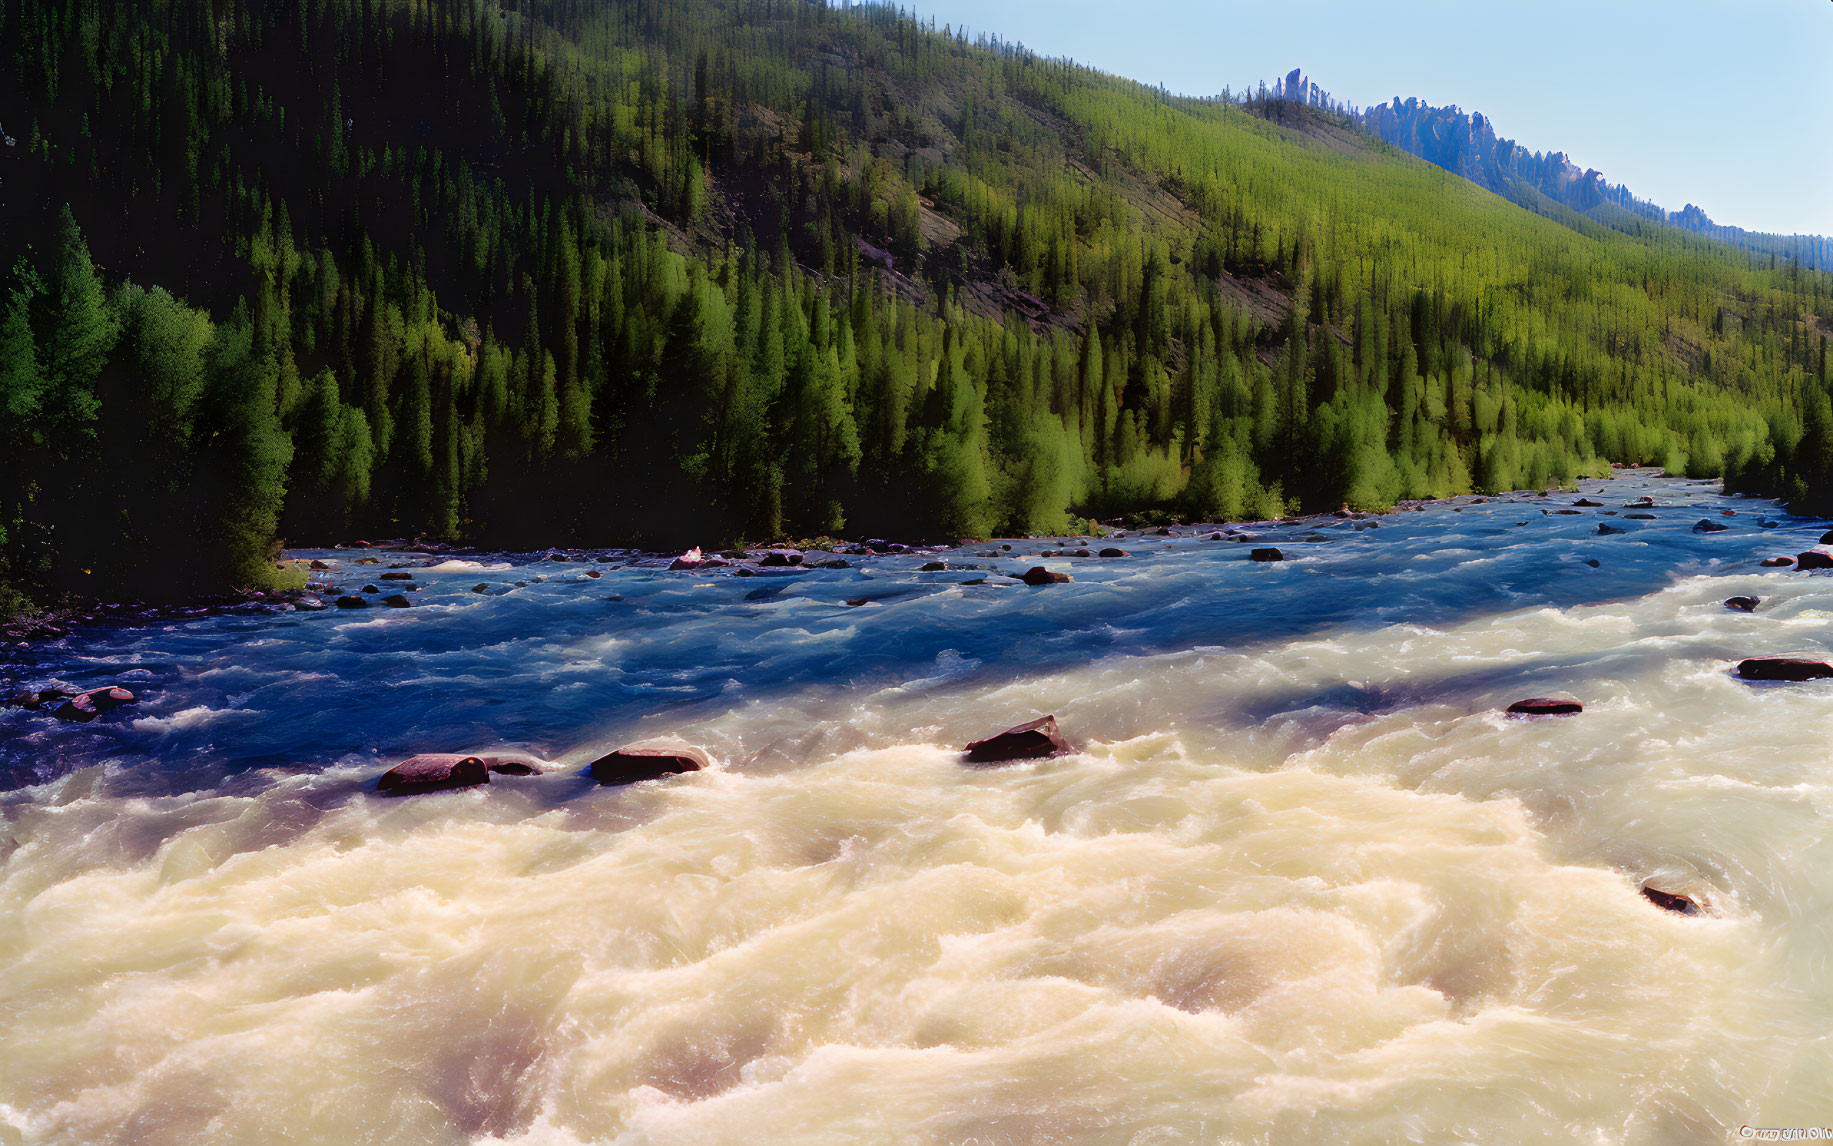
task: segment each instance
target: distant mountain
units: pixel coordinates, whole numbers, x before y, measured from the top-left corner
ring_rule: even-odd
[[[1498,136],[1493,124],[1481,113],[1467,113],[1455,106],[1438,108],[1415,99],[1394,100],[1360,112],[1338,105],[1295,70],[1278,90],[1309,105],[1342,110],[1374,136],[1527,207],[1546,213],[1545,199],[1613,226],[1623,222],[1622,211],[1635,218],[1667,223],[1778,260],[1796,260],[1807,268],[1833,268],[1833,240],[1820,236],[1765,233],[1717,223],[1693,203],[1673,213],[1608,180],[1598,169],[1581,169],[1562,152],[1540,153]]]

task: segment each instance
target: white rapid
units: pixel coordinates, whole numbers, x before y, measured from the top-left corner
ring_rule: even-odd
[[[1256,566],[1232,543],[1129,537],[1129,559],[1041,562],[1075,574],[1072,586],[959,585],[988,572],[918,573],[916,557],[770,580],[554,565],[420,570],[420,607],[77,632],[57,646],[9,653],[9,684],[140,682],[144,703],[79,730],[15,711],[0,760],[28,784],[0,798],[0,1143],[1116,1143],[1718,1143],[1752,1128],[1833,1123],[1833,829],[1833,682],[1751,686],[1730,673],[1738,657],[1827,649],[1833,580],[1755,564],[1812,546],[1824,527],[1678,480],[1586,482],[1610,512],[1559,516],[1573,496],[1441,505],[1354,525],[1266,530],[1292,560]],[[385,800],[373,777],[406,751],[532,749],[556,771],[454,793]],[[578,768],[612,743],[666,733],[708,746],[714,770],[621,788],[598,788]],[[1047,711],[1084,751],[1045,762],[985,768],[961,763],[961,743]],[[1585,701],[1576,718],[1509,719],[1501,707],[1558,690]],[[1705,903],[1700,917],[1662,912],[1638,893],[1645,881]],[[1622,520],[1624,501],[1646,492],[1656,520]],[[1765,599],[1748,615],[1721,603],[1746,592]]]

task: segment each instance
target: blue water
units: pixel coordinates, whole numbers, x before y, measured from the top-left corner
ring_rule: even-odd
[[[1214,646],[1243,649],[1318,634],[1401,623],[1443,625],[1537,605],[1563,607],[1641,597],[1691,575],[1752,571],[1761,558],[1811,548],[1827,523],[1785,515],[1771,503],[1724,496],[1710,483],[1643,475],[1583,483],[1580,493],[1461,499],[1359,520],[1325,518],[1239,530],[1287,553],[1283,564],[1252,563],[1247,544],[1187,529],[1100,542],[1128,549],[1127,559],[1036,558],[1061,538],[899,556],[851,557],[849,570],[760,570],[756,577],[667,571],[660,562],[549,562],[534,556],[464,558],[483,568],[427,569],[447,559],[415,553],[303,550],[287,556],[336,562],[341,568],[312,576],[352,594],[398,565],[415,574],[414,608],[240,613],[140,626],[78,626],[62,639],[0,650],[0,675],[9,693],[21,687],[126,685],[141,701],[84,727],[18,709],[0,712],[0,782],[10,788],[42,782],[91,763],[110,762],[140,791],[204,788],[249,768],[385,762],[414,751],[519,747],[549,759],[755,703],[818,692],[835,696],[898,684],[968,688],[1115,656]],[[1038,564],[1074,575],[1074,584],[1030,588],[1006,575]],[[1561,515],[1582,494],[1605,505]],[[1693,531],[1701,517],[1730,526],[1718,534]],[[1657,502],[1650,512],[1625,507],[1642,494]],[[951,561],[949,572],[921,572],[937,556]],[[1625,531],[1599,536],[1600,522]]]

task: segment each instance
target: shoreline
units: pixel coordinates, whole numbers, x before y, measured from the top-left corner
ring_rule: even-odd
[[[1346,520],[1371,520],[1435,506],[1476,505],[1502,499],[1546,500],[1578,489],[1523,490],[1399,501],[1386,511],[1341,509],[1276,519],[1111,526],[1098,534],[1057,534],[961,540],[953,543],[822,537],[708,552],[699,562],[688,562],[682,553],[618,546],[505,550],[416,539],[355,539],[330,545],[284,548],[275,563],[277,571],[300,570],[308,580],[299,588],[261,589],[198,596],[167,603],[90,599],[48,608],[36,615],[0,618],[0,646],[18,648],[64,637],[83,624],[115,627],[187,621],[236,612],[251,615],[327,611],[331,603],[319,599],[334,590],[312,574],[332,571],[311,569],[312,553],[417,555],[458,560],[494,559],[520,566],[551,562],[635,567],[699,573],[729,569],[739,576],[755,575],[759,558],[777,570],[850,567],[834,562],[803,563],[801,553],[829,553],[840,559],[931,556],[989,546],[1006,546],[1004,552],[980,553],[978,557],[1052,559],[1084,555],[1062,550],[1107,541],[1134,541],[1149,538],[1177,539],[1209,534],[1245,542],[1257,531],[1318,527]],[[1582,480],[1610,481],[1625,476],[1689,479],[1648,466],[1615,466],[1610,474]],[[1020,552],[1020,545],[1043,547],[1041,552]],[[783,565],[767,561],[772,554],[784,555]]]

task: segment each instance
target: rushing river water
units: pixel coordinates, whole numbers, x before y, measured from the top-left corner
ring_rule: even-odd
[[[1744,1126],[1833,1125],[1832,682],[1751,686],[1729,671],[1746,654],[1827,650],[1833,580],[1756,564],[1812,547],[1826,526],[1694,482],[1639,476],[1583,484],[1604,507],[1564,515],[1575,495],[1461,501],[1369,519],[1256,529],[1290,560],[1254,564],[1244,543],[1129,536],[1127,559],[1025,559],[1040,543],[950,553],[951,571],[920,572],[931,555],[858,559],[846,570],[692,574],[642,567],[404,555],[313,552],[347,590],[412,559],[416,608],[244,615],[73,632],[67,639],[1,653],[7,686],[126,684],[142,701],[81,727],[17,709],[0,716],[0,1038],[0,1143],[954,1143],[1727,1142]],[[538,755],[554,772],[409,800],[376,797],[374,776],[407,753],[509,747]],[[715,769],[624,788],[598,788],[578,768],[609,746],[674,736],[708,747]],[[1083,752],[995,769],[962,765],[961,743],[1049,711]],[[1584,700],[1582,716],[1521,720],[1499,714],[1508,702],[1557,690]],[[1638,893],[1645,880],[1707,904],[1696,918],[1662,912]],[[1000,576],[1039,563],[1077,581],[1034,589]],[[1724,609],[1734,593],[1764,598],[1755,614]]]

